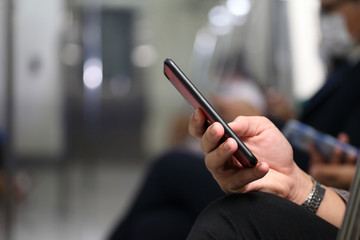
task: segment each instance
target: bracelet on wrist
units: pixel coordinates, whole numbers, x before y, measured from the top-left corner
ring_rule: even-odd
[[[308,196],[307,198],[302,204],[306,209],[315,214],[317,211],[324,197],[326,189],[321,186],[321,184],[312,177],[310,176],[312,180],[314,183],[314,187],[311,192]]]

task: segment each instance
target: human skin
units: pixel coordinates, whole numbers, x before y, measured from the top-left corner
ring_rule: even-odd
[[[214,123],[206,129],[205,126],[205,115],[198,109],[191,116],[189,122],[189,130],[190,134],[201,139],[201,143],[202,149],[206,156],[205,161],[207,167],[224,192],[228,194],[241,193],[245,193],[253,191],[260,191],[274,194],[287,199],[299,205],[303,203],[313,188],[314,184],[309,175],[302,171],[293,160],[293,154],[291,146],[286,139],[276,127],[266,117],[239,117],[233,122],[228,124],[258,159],[258,164],[253,168],[244,168],[234,159],[233,154],[237,150],[237,145],[234,139],[230,138],[219,145],[220,140],[224,134],[224,129],[220,123]],[[331,189],[324,186],[326,190],[324,198],[316,214],[335,226],[340,227],[345,211],[345,204],[341,198]]]
[[[340,147],[335,147],[333,153],[331,157],[327,159],[320,153],[314,145],[309,145],[308,150],[309,148],[310,159],[308,172],[312,176],[325,185],[333,187],[342,189],[349,190],[351,184],[355,174],[356,170],[356,153],[351,153],[345,154]],[[345,144],[350,143],[348,135],[344,133],[340,133],[338,136],[338,140]]]
[[[359,44],[360,42],[360,2],[359,0],[355,1],[353,1],[339,0],[343,3],[337,6],[333,11],[340,14],[345,17],[344,18],[346,23],[347,28],[350,34],[356,43]],[[338,0],[322,0],[321,5],[322,7],[331,5],[335,4],[340,1]]]

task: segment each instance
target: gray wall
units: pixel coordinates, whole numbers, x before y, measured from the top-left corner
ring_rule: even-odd
[[[64,8],[65,0],[46,0],[34,1],[16,1],[15,9],[14,44],[15,51],[14,60],[16,64],[14,74],[14,145],[17,155],[36,158],[40,157],[55,158],[60,154],[64,146],[63,138],[64,130],[62,106],[63,100],[62,87],[59,59],[59,50],[64,17]],[[162,62],[165,57],[173,57],[187,72],[193,43],[196,32],[204,22],[208,10],[216,1],[185,1],[181,0],[171,1],[162,0],[144,1],[104,1],[104,7],[131,8],[137,11],[142,18],[141,21],[146,23],[145,29],[150,26],[151,34],[139,40],[138,44],[151,44],[157,49],[157,59],[153,65],[143,70],[145,76],[144,84],[147,91],[146,99],[148,109],[151,113],[145,121],[144,142],[138,144],[144,144],[148,150],[149,154],[161,151],[167,147],[167,140],[169,121],[177,106],[182,105],[180,96],[174,97],[174,91],[165,79],[162,73]],[[0,125],[4,118],[4,108],[2,98],[4,98],[4,71],[0,71]],[[0,61],[3,61],[3,48],[0,48]],[[3,38],[4,34],[0,34],[0,44],[3,44]],[[0,32],[4,30],[1,21]],[[87,0],[80,3],[87,4]],[[4,64],[0,64],[2,70]],[[5,10],[2,6],[0,11]],[[4,14],[0,13],[0,18]]]
[[[15,4],[14,33],[14,88],[14,146],[17,155],[29,157],[33,156],[37,157],[56,158],[61,152],[63,147],[62,132],[62,93],[61,91],[62,87],[59,75],[58,51],[63,13],[63,1],[59,0],[46,0],[32,1],[29,0],[25,1],[19,1]]]

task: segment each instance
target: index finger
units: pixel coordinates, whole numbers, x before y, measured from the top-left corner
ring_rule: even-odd
[[[196,109],[194,113],[191,116],[189,122],[188,130],[191,135],[200,139],[206,130],[205,120],[206,120],[205,116],[201,110],[200,109]]]
[[[334,147],[333,153],[330,159],[330,162],[335,163],[340,163],[342,158],[345,153],[343,151],[342,144],[339,144]],[[347,134],[343,132],[342,132],[338,134],[338,139],[341,143],[345,144],[349,143],[349,138]]]
[[[258,135],[265,130],[270,128],[270,129],[274,127],[273,123],[268,119],[266,117],[256,116],[258,117],[238,116],[234,121],[234,122],[229,123],[229,125],[235,133],[239,136],[245,137],[250,136],[256,136]]]

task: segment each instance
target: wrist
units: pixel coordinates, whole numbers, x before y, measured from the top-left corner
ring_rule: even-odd
[[[298,167],[298,171],[295,175],[293,186],[291,189],[292,194],[290,194],[289,200],[290,200],[300,205],[304,202],[312,191],[315,185],[311,177],[300,169]]]

